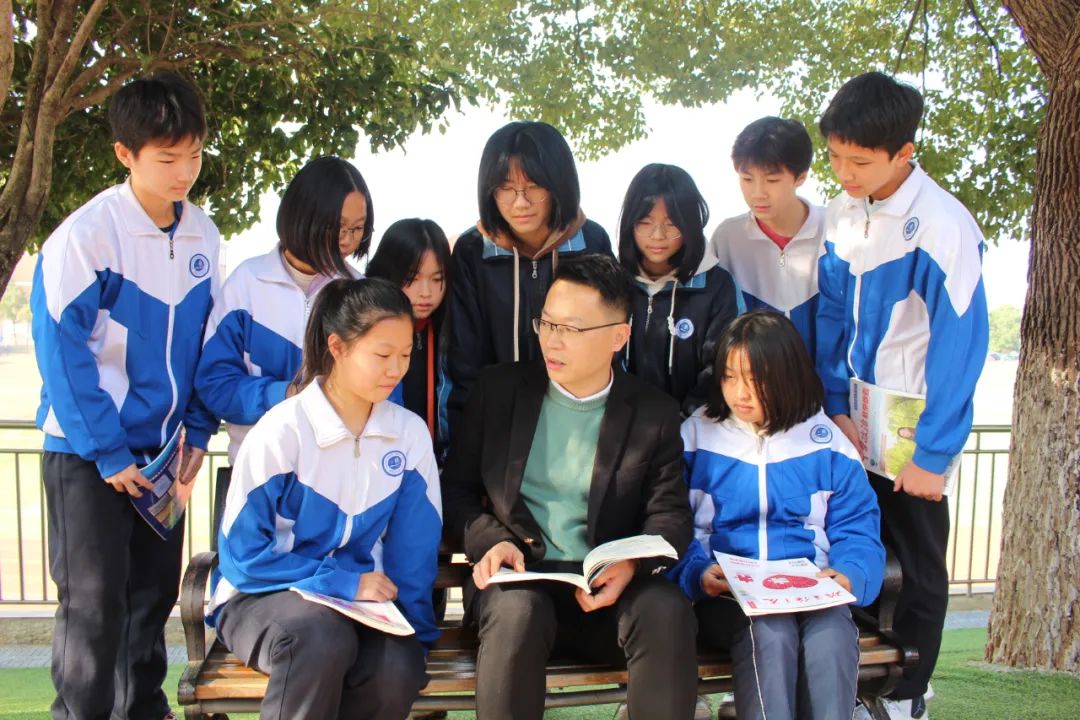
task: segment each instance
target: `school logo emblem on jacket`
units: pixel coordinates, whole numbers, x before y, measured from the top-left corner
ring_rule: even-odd
[[[810,436],[812,441],[818,444],[829,444],[831,441],[833,436],[832,431],[829,427],[823,424],[818,424],[813,426],[810,432]]]
[[[210,270],[210,264],[206,256],[200,254],[196,254],[190,258],[189,266],[189,270],[192,276],[196,278],[201,278],[207,275]]]
[[[694,332],[694,323],[688,318],[682,318],[675,322],[673,334],[680,339],[684,340],[690,338]]]
[[[387,453],[382,459],[382,468],[385,473],[390,476],[398,476],[403,474],[405,469],[406,461],[405,455],[400,451],[395,450]]]
[[[905,240],[911,240],[914,236],[919,227],[920,223],[919,219],[916,217],[912,217],[907,221],[903,227],[903,236]]]

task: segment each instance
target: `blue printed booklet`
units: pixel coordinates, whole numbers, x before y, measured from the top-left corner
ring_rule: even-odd
[[[181,520],[192,490],[194,483],[182,484],[179,479],[184,453],[184,440],[183,425],[180,424],[160,454],[140,471],[153,485],[153,490],[143,489],[141,497],[128,496],[139,514],[161,538],[167,538],[170,532]]]

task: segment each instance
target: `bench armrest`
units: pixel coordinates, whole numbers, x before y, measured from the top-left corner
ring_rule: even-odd
[[[884,633],[891,633],[893,629],[893,622],[902,582],[902,574],[900,564],[894,553],[886,546],[886,559],[883,583],[877,604],[877,628]]]
[[[188,662],[203,661],[206,656],[206,629],[204,617],[206,590],[212,570],[216,566],[218,558],[216,552],[205,552],[194,555],[189,562],[181,584],[180,607],[182,623],[186,641]]]

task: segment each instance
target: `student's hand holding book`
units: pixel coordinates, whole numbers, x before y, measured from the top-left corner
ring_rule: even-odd
[[[617,562],[610,565],[601,573],[591,585],[593,592],[589,594],[578,588],[574,594],[583,611],[589,612],[612,605],[617,601],[635,574],[638,562],[635,558]]]
[[[181,484],[186,485],[193,481],[199,470],[203,461],[205,454],[205,450],[197,448],[189,447],[185,445],[183,448],[183,460],[178,479]]]
[[[829,577],[839,584],[842,588],[848,592],[852,592],[851,582],[849,578],[845,575],[832,568],[827,568],[817,572],[817,577]]]
[[[525,572],[524,556],[520,549],[510,541],[502,541],[493,546],[473,567],[473,579],[477,589],[484,590],[488,584],[488,580],[504,566],[512,568],[516,572]]]
[[[106,483],[111,485],[117,493],[126,493],[134,497],[142,497],[142,489],[153,491],[154,486],[139,470],[134,463],[119,472],[103,479]]]
[[[703,590],[709,597],[717,597],[720,595],[730,593],[731,589],[729,584],[725,577],[723,569],[719,565],[714,563],[706,568],[701,575],[700,583]]]
[[[393,601],[397,596],[397,587],[384,573],[377,571],[362,574],[354,600],[363,601],[384,602]]]
[[[945,476],[919,468],[914,462],[908,462],[897,475],[894,481],[894,492],[904,491],[910,495],[924,499],[934,501],[942,500],[945,483]]]

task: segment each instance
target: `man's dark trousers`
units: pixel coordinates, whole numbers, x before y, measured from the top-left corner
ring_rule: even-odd
[[[45,452],[43,460],[43,475],[47,499],[50,571],[59,593],[53,642],[52,676],[57,695],[52,707],[52,718],[159,720],[170,710],[167,698],[161,687],[167,672],[164,626],[178,595],[184,526],[182,522],[164,541],[136,513],[127,494],[117,492],[103,480],[94,464],[70,453]]]
[[[555,582],[535,582],[492,585],[474,595],[470,611],[477,622],[480,646],[477,664],[477,715],[479,720],[540,720],[544,714],[545,666],[552,651],[629,668],[628,705],[631,718],[663,718],[667,720],[689,720],[694,714],[697,681],[696,620],[690,603],[676,585],[658,576],[635,576],[615,605],[585,614],[574,597],[574,586]]]

